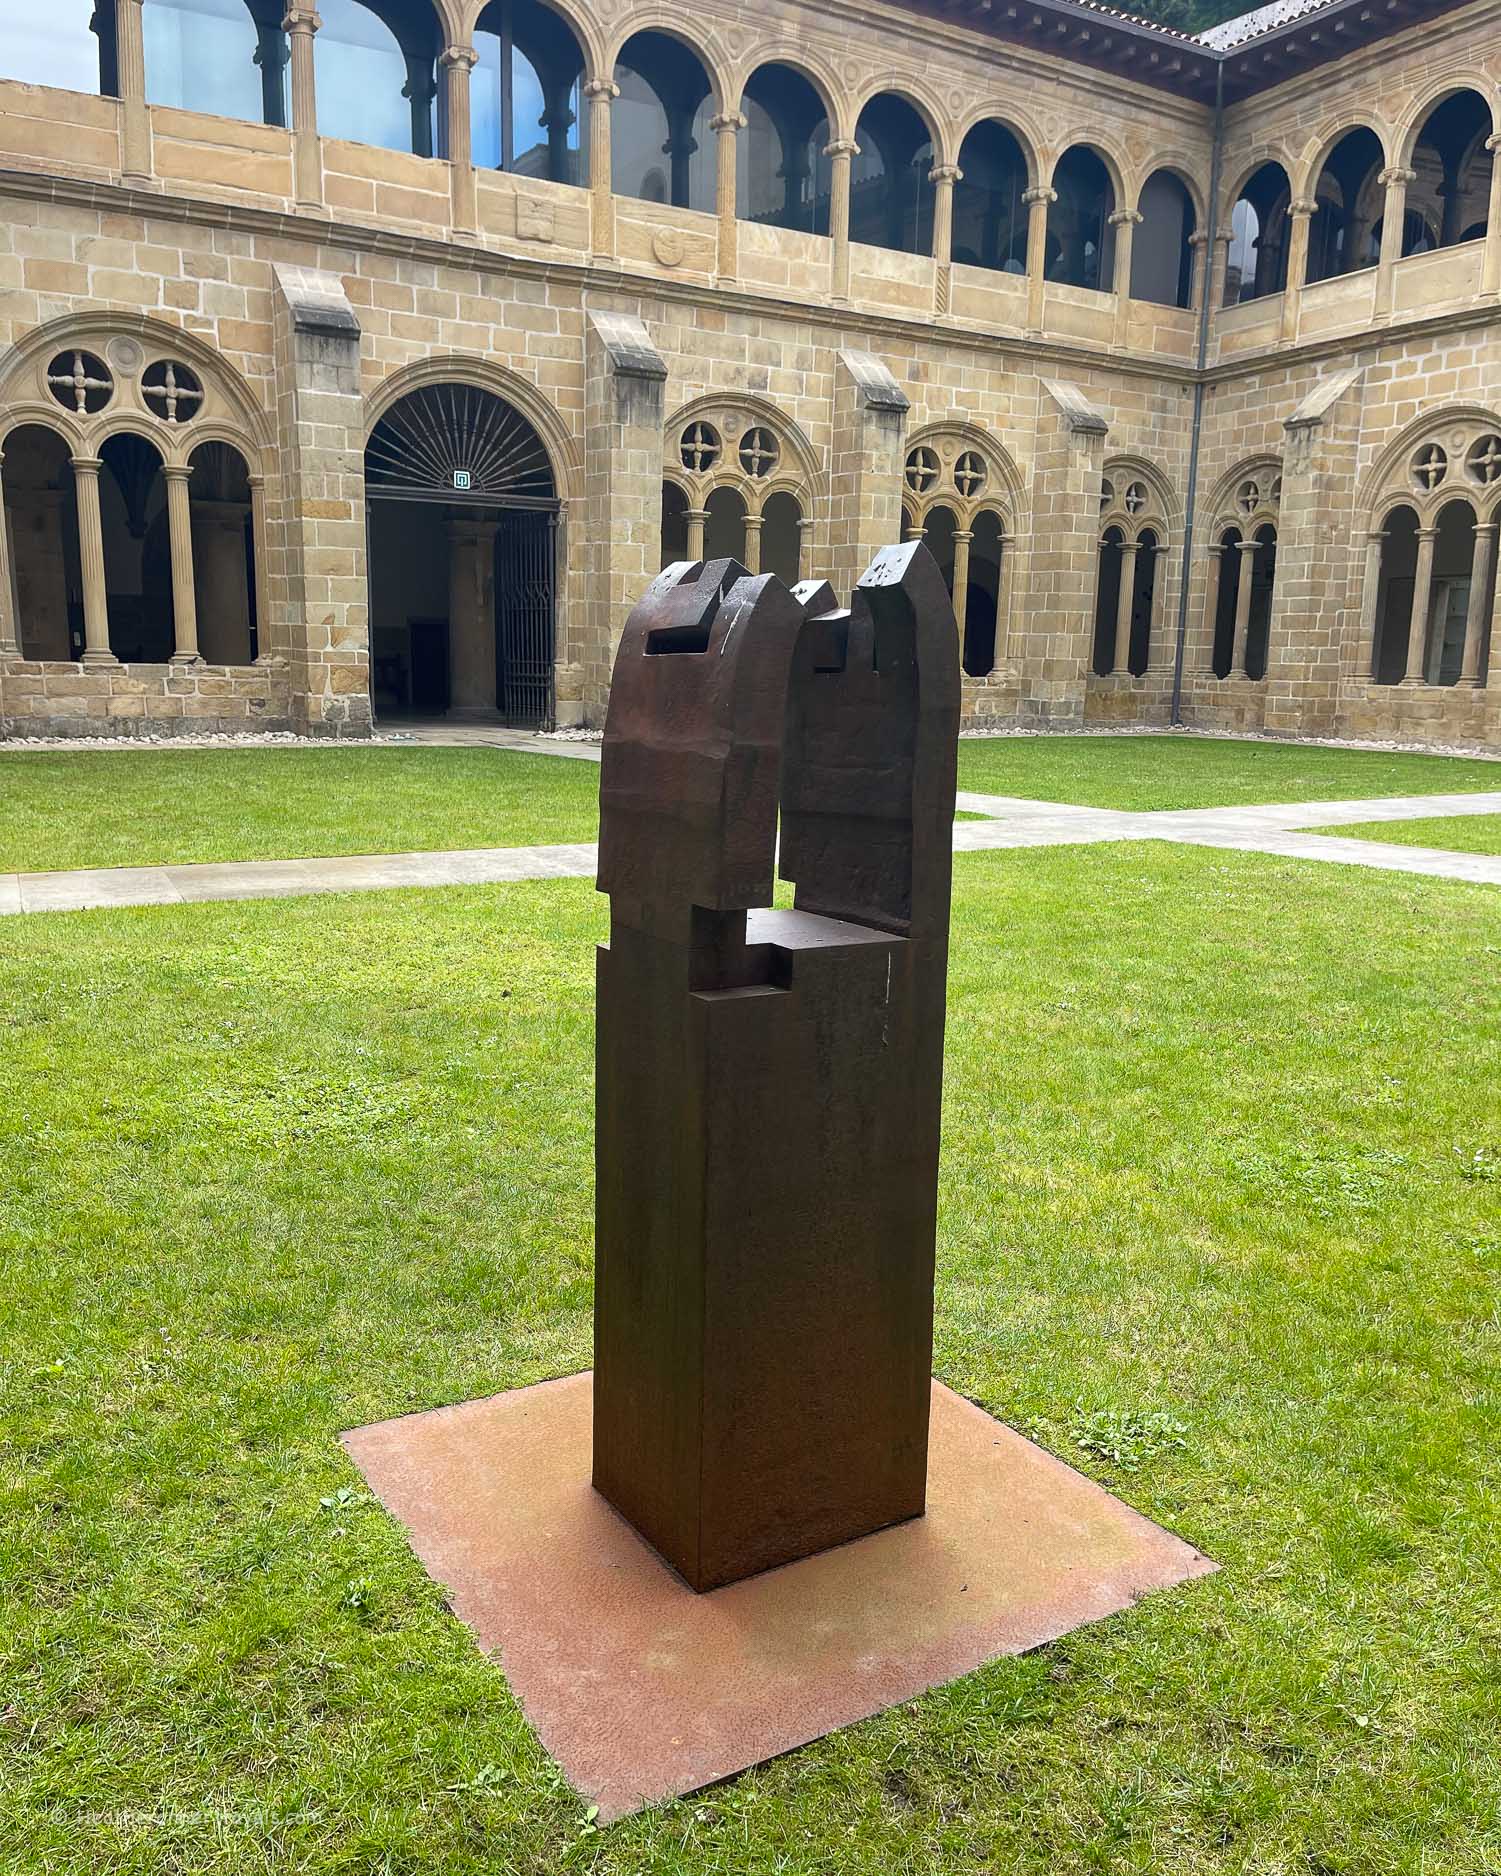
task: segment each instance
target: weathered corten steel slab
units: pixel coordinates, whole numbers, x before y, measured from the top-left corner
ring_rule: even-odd
[[[713,1588],[921,1514],[924,1502],[959,669],[955,620],[936,562],[919,542],[879,554],[843,611],[826,585],[789,589],[726,560],[669,567],[630,615],[616,658],[602,757],[599,888],[611,896],[610,944],[599,952],[597,983],[597,1163],[594,1484],[697,1590]],[[782,874],[796,886],[794,911],[771,910],[779,803]]]
[[[497,1654],[525,1715],[573,1785],[610,1820],[648,1803],[680,1795],[889,1707],[1000,1655],[1018,1653],[1128,1607],[1143,1594],[1213,1571],[1210,1560],[942,1385],[932,1385],[927,1515],[707,1594],[695,1594],[591,1487],[591,1376],[585,1374],[354,1431],[344,1442],[383,1504],[408,1527],[416,1552],[484,1648]]]

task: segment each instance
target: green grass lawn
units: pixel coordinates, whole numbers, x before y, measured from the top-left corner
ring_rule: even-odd
[[[1477,790],[1501,790],[1501,762],[1422,754],[1400,754],[1174,735],[963,738],[959,746],[960,789],[1132,811],[1263,804]]]
[[[483,748],[346,748],[0,753],[0,872],[508,846],[594,839],[597,829],[598,768],[593,763]],[[1192,738],[1055,736],[961,740],[959,764],[961,789],[1126,809],[1172,808],[1501,788],[1501,763]]]
[[[1487,855],[1501,855],[1501,814],[1449,816],[1407,821],[1361,823],[1356,825],[1308,830],[1333,835]]]
[[[89,751],[0,753],[0,871],[267,859],[592,841],[597,831],[598,766],[591,762],[486,748],[272,748],[251,749]]]
[[[1489,889],[1253,856],[1143,845],[963,856],[957,868],[935,1366],[946,1382],[1037,1437],[1220,1560],[1222,1572],[688,1799],[597,1833],[336,1443],[343,1428],[572,1371],[590,1359],[592,950],[605,909],[586,881],[7,919],[0,929],[0,1158],[8,1172],[0,1242],[0,1868],[26,1876],[280,1872],[374,1876],[541,1876],[564,1868],[634,1876],[1091,1876],[1483,1876],[1501,1861],[1497,1487],[1501,1487],[1501,902]]]

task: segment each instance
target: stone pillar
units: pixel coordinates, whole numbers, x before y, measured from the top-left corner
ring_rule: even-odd
[[[202,500],[191,503],[195,605],[198,621],[198,647],[203,661],[213,665],[247,664],[250,656],[250,591],[246,576],[245,524],[249,510],[241,503]]]
[[[1491,578],[1494,565],[1498,523],[1492,521],[1476,525],[1461,672],[1458,682],[1464,688],[1477,688],[1482,684],[1481,660],[1491,592]]]
[[[967,611],[967,597],[970,550],[974,535],[971,529],[956,529],[952,537],[954,549],[953,580],[953,604],[961,647],[961,655]]]
[[[1225,305],[1228,286],[1228,259],[1232,238],[1228,231],[1214,236],[1213,251],[1207,255],[1208,274],[1206,280],[1206,288],[1210,295],[1211,312]]]
[[[1190,290],[1190,310],[1196,314],[1202,306],[1202,296],[1206,289],[1208,268],[1207,262],[1209,239],[1207,233],[1201,230],[1189,236],[1188,243],[1193,255]]]
[[[718,248],[717,269],[719,278],[727,282],[735,280],[738,267],[737,180],[738,132],[745,128],[748,120],[739,112],[715,114],[710,120],[710,127],[717,136],[716,171],[716,205],[718,220]]]
[[[1238,544],[1238,558],[1236,606],[1230,670],[1230,676],[1245,676],[1250,608],[1253,592],[1255,568],[1255,555],[1260,543],[1253,537],[1242,539]]]
[[[279,548],[268,619],[273,643],[288,656],[293,724],[300,733],[321,736],[368,736],[371,720],[364,466],[365,410],[360,379],[360,329],[338,276],[288,263],[274,262],[273,349],[277,395],[278,503],[268,519]]]
[[[594,78],[584,85],[584,96],[589,100],[589,183],[591,199],[591,246],[594,259],[613,259],[615,250],[615,232],[611,161],[611,105],[619,93],[619,86],[608,78]]]
[[[143,0],[117,0],[115,15],[117,70],[122,122],[122,176],[126,182],[139,183],[150,180],[152,162],[150,117],[146,100],[143,19]]]
[[[1501,132],[1488,137],[1485,148],[1492,154],[1492,168],[1488,207],[1488,216],[1482,267],[1482,291],[1488,294],[1501,294]]]
[[[1116,230],[1113,289],[1116,297],[1116,310],[1114,340],[1117,346],[1125,346],[1128,339],[1131,304],[1131,282],[1135,227],[1143,221],[1143,214],[1138,210],[1121,209],[1112,213],[1107,220]]]
[[[1488,674],[1485,686],[1494,691],[1501,691],[1501,578],[1496,581],[1490,624],[1489,649],[1487,658]]]
[[[879,548],[899,541],[902,525],[901,499],[905,430],[910,401],[885,364],[867,351],[845,349],[836,354],[830,487],[832,491],[830,539],[827,575],[837,595],[848,595]]]
[[[685,511],[686,532],[686,554],[690,562],[700,562],[704,557],[706,523],[708,518],[706,509],[689,509]]]
[[[286,661],[281,645],[274,637],[271,624],[269,540],[265,478],[257,473],[248,477],[251,500],[254,593],[257,636],[257,665],[283,665]]]
[[[1431,597],[1432,575],[1437,529],[1431,526],[1418,528],[1417,535],[1418,546],[1403,687],[1422,686],[1425,681],[1425,659]]]
[[[3,451],[0,451],[0,657],[18,656],[20,651],[18,622],[14,602],[14,578],[10,552],[3,484]]]
[[[1302,293],[1306,278],[1311,218],[1318,208],[1316,200],[1306,199],[1293,200],[1289,209],[1291,232],[1287,275],[1282,307],[1281,338],[1290,342],[1296,339],[1300,320]]]
[[[1379,257],[1374,310],[1377,316],[1389,315],[1393,308],[1395,292],[1395,267],[1402,253],[1407,187],[1417,173],[1411,168],[1390,166],[1381,171],[1378,180],[1385,189],[1381,246]]]
[[[198,644],[196,600],[192,547],[191,512],[188,484],[191,470],[186,464],[166,464],[162,471],[166,482],[174,621],[175,649],[170,662],[179,665],[193,665],[201,662]]]
[[[836,139],[826,146],[824,153],[831,161],[830,230],[832,250],[831,295],[836,300],[848,299],[850,278],[849,232],[850,209],[851,161],[860,148],[852,139]]]
[[[1018,712],[1023,721],[1035,726],[1073,726],[1082,723],[1088,676],[1093,660],[1101,482],[1108,423],[1075,383],[1044,379],[1039,399],[1033,478],[1033,513],[1024,600],[1016,609],[1007,638],[1019,684]]]
[[[469,715],[493,715],[497,708],[498,692],[494,598],[494,565],[495,523],[463,518],[449,521],[449,570],[448,589],[451,709]]]
[[[812,518],[804,516],[799,518],[798,525],[799,544],[798,553],[798,575],[800,583],[813,577],[813,565],[812,561],[814,524]]]
[[[962,172],[956,165],[939,165],[930,170],[928,180],[934,185],[935,197],[933,240],[933,255],[935,262],[935,313],[946,315],[950,308],[952,248],[953,195],[956,182],[962,178]]]
[[[1139,541],[1129,540],[1122,543],[1115,627],[1115,638],[1112,670],[1115,675],[1129,675],[1130,644],[1134,609],[1136,564],[1140,546]]]
[[[596,723],[603,719],[615,649],[629,610],[661,568],[661,491],[667,367],[642,321],[633,314],[589,310],[585,326],[585,599],[579,644],[570,644],[569,659],[580,666],[585,717]]]
[[[1218,621],[1220,588],[1224,565],[1224,544],[1220,541],[1213,541],[1207,547],[1208,563],[1205,603],[1205,620],[1208,657],[1208,668],[1212,673],[1215,640]]]
[[[99,482],[102,461],[97,458],[75,457],[70,460],[74,472],[83,597],[85,646],[82,662],[88,666],[112,666],[118,662],[110,648]]]
[[[298,206],[321,207],[323,198],[321,154],[317,122],[314,52],[314,37],[322,23],[310,0],[291,0],[282,24],[290,37],[291,109],[294,143],[294,185]]]
[[[453,231],[472,234],[477,228],[476,180],[472,160],[471,125],[471,73],[479,55],[471,45],[451,44],[442,51],[440,62],[444,76],[442,90],[445,130],[445,153],[450,166],[451,216]]]
[[[1046,231],[1049,206],[1057,200],[1057,192],[1049,187],[1032,187],[1023,192],[1022,200],[1028,207],[1027,273],[1028,292],[1027,330],[1030,335],[1040,334],[1043,327],[1045,296]]]
[[[1009,615],[1017,541],[1014,535],[1003,532],[998,538],[999,563],[997,581],[996,634],[994,651],[995,668],[999,669],[1009,655]]]
[[[1384,529],[1376,528],[1367,532],[1359,630],[1354,675],[1359,680],[1374,680],[1376,673],[1375,658],[1383,546],[1386,536]]]
[[[744,536],[745,542],[744,563],[749,574],[758,574],[761,570],[761,544],[764,516],[759,513],[747,512],[744,523]]]

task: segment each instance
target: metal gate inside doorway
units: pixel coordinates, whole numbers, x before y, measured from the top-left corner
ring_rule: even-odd
[[[560,506],[549,456],[532,424],[514,407],[480,386],[444,381],[420,387],[398,401],[373,428],[366,449],[367,514],[384,500],[437,504],[452,518],[491,519],[494,524],[495,709],[506,723],[523,728],[554,727],[556,540]]]

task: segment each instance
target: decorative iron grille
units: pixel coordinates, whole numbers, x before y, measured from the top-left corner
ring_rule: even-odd
[[[366,480],[371,491],[415,498],[522,507],[554,507],[557,493],[548,456],[533,426],[515,409],[484,389],[457,383],[443,383],[420,388],[403,398],[375,425],[366,450]]]

